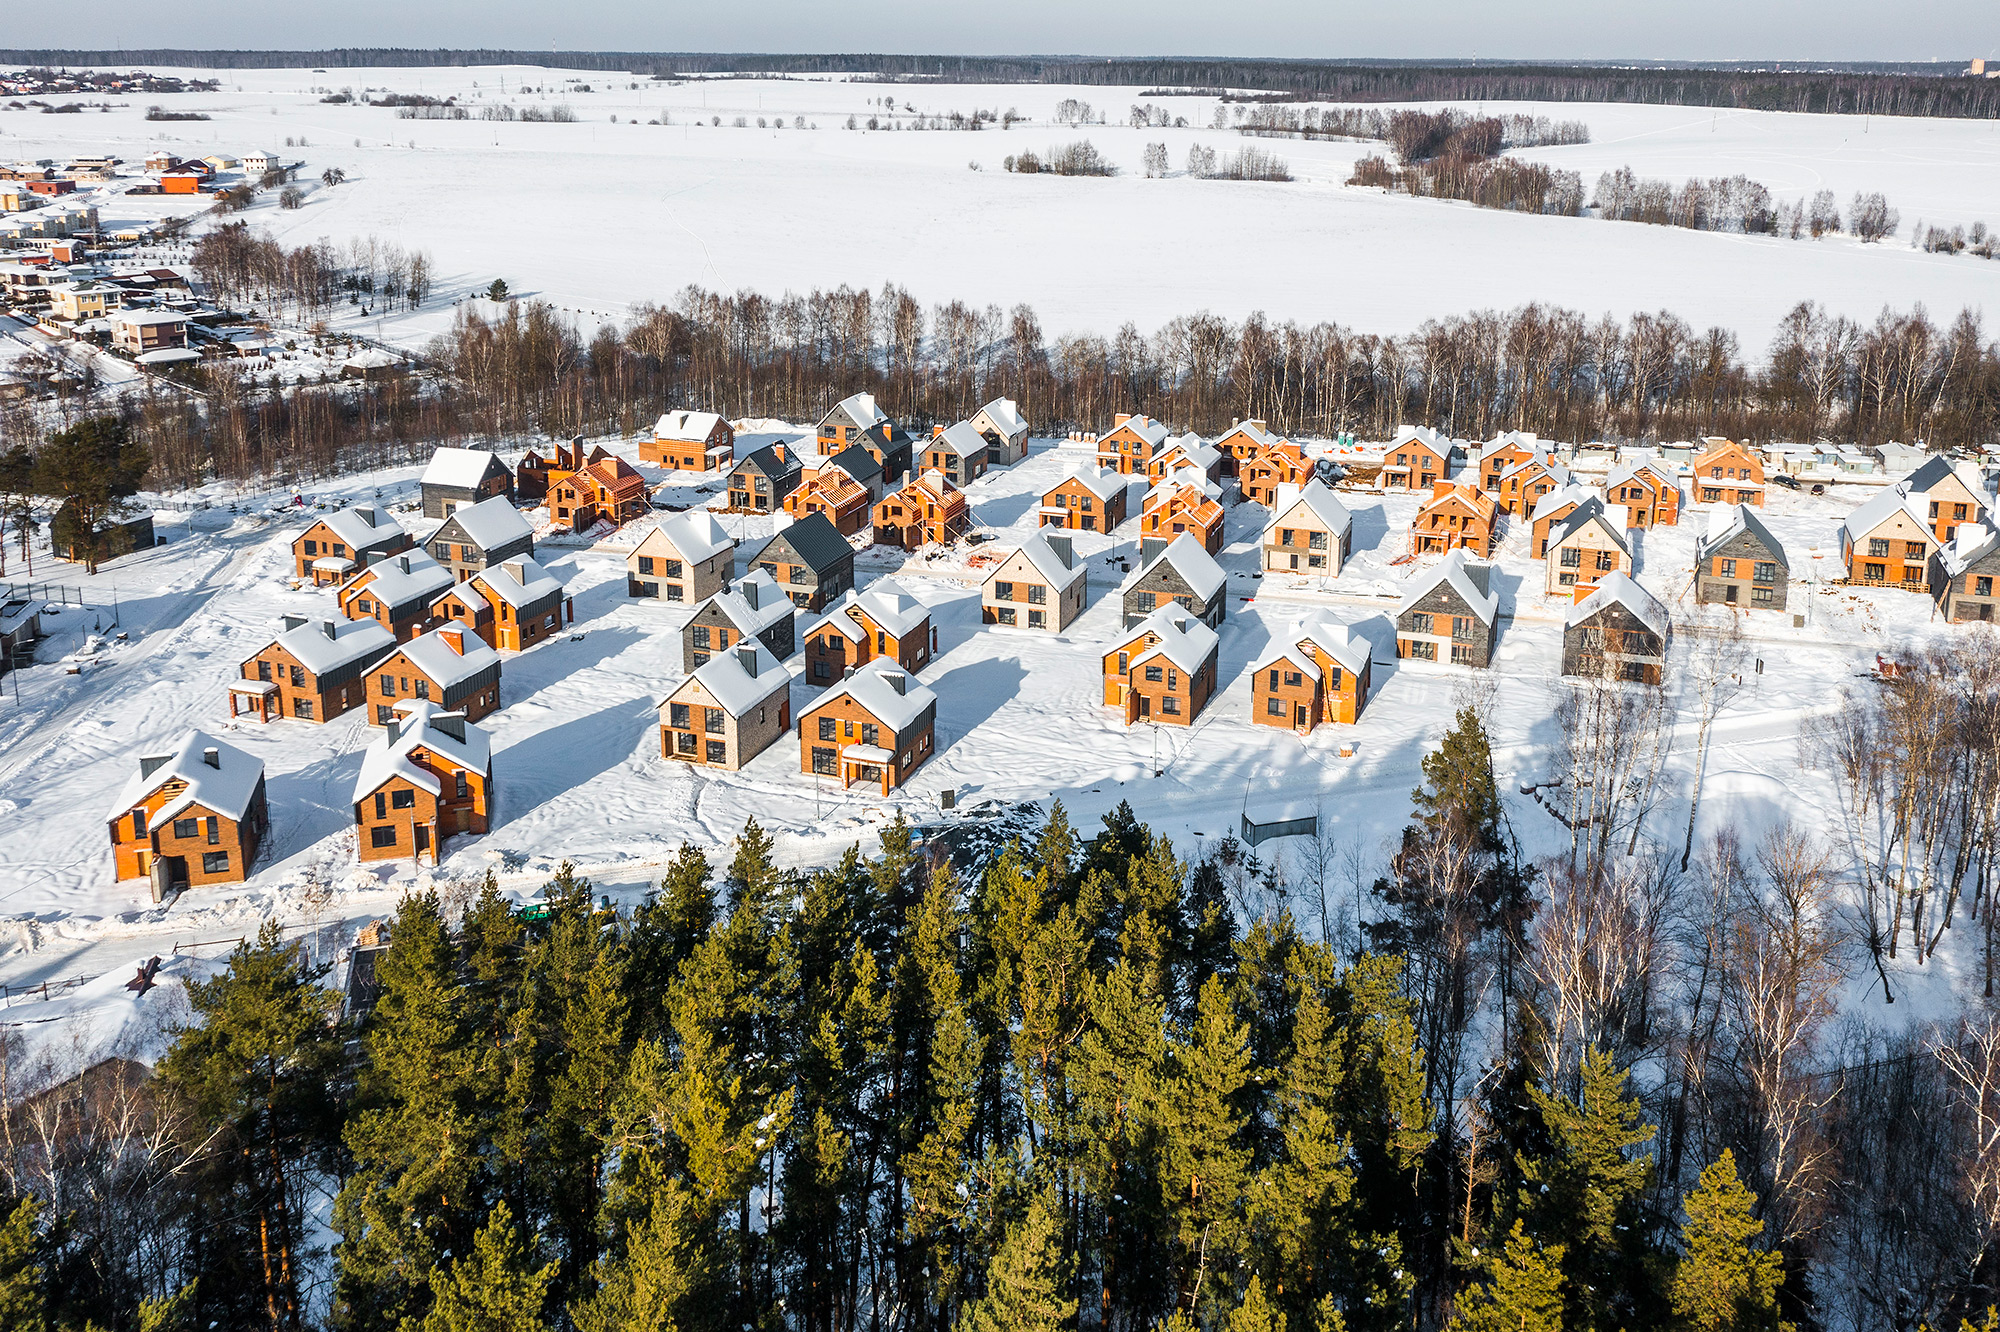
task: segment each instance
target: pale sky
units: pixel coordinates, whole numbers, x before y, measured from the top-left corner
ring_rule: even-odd
[[[969,5],[910,0],[754,0],[642,3],[632,0],[345,0],[338,4],[277,5],[239,0],[163,6],[156,0],[100,0],[87,6],[13,5],[0,42],[15,47],[288,49],[353,46],[685,51],[1147,54],[1349,57],[1635,58],[1713,60],[1928,60],[2000,55],[2000,5],[1991,0],[1938,0],[1920,5],[1894,0],[1541,0],[1448,0],[1384,5],[1377,0],[1025,0]]]

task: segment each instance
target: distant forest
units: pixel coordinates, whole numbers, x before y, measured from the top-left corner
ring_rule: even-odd
[[[854,71],[893,80],[946,80],[965,83],[1033,83],[1194,90],[1251,90],[1290,98],[1342,102],[1479,100],[1630,103],[1909,116],[2000,118],[2000,81],[1962,77],[1959,64],[1832,64],[1786,71],[1782,62],[1695,67],[1670,65],[1417,63],[1185,58],[980,57],[870,54],[730,54],[366,48],[319,51],[0,50],[0,64],[73,66],[161,65],[212,68],[456,67],[501,64],[554,65],[569,69],[630,71],[653,76],[737,74],[807,75]]]

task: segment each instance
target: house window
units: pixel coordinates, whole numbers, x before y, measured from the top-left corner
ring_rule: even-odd
[[[1760,562],[1753,562],[1752,578],[1757,583],[1775,583],[1777,575],[1777,570],[1774,562]]]
[[[459,799],[468,798],[470,794],[467,773],[460,771],[455,774],[455,797]]]
[[[308,539],[303,542],[304,555],[312,556],[317,554],[317,544],[314,540]]]
[[[670,703],[669,708],[670,717],[669,724],[673,729],[687,729],[690,725],[690,712],[689,705],[682,703]]]
[[[874,747],[879,746],[879,727],[873,723],[861,723],[861,743],[866,746]]]
[[[1596,553],[1596,567],[1598,571],[1609,571],[1615,569],[1615,558],[1613,552],[1606,550],[1601,550]]]
[[[216,874],[227,873],[230,868],[230,858],[228,852],[204,852],[202,859],[203,872],[207,874]]]
[[[1046,604],[1047,596],[1047,588],[1040,584],[1030,584],[1027,589],[1028,594],[1027,601],[1032,605],[1041,605]]]
[[[642,575],[651,575],[655,573],[653,556],[638,556],[638,572]]]
[[[1338,692],[1344,688],[1344,673],[1341,667],[1335,666],[1329,670],[1327,682],[1329,691]]]
[[[1413,612],[1410,617],[1410,632],[1417,634],[1429,634],[1433,632],[1433,617],[1430,613]]]
[[[1581,550],[1576,548],[1562,548],[1559,553],[1559,567],[1572,569],[1581,567]]]
[[[1646,678],[1646,667],[1644,663],[1634,662],[1625,662],[1620,664],[1620,679],[1629,682],[1644,682]]]
[[[998,624],[1012,626],[1017,623],[1016,611],[1010,607],[1003,607],[996,610],[996,620]]]
[[[1718,577],[1731,578],[1736,577],[1736,559],[1720,559],[1718,563]]]
[[[302,666],[294,664],[289,669],[290,684],[295,688],[305,688],[305,673]]]
[[[1269,682],[1268,687],[1272,689],[1278,689],[1280,680],[1280,673],[1278,669],[1272,668],[1269,672]]]
[[[410,809],[415,807],[415,793],[413,789],[398,789],[390,793],[390,804],[393,809]]]
[[[1991,596],[1993,591],[1993,580],[1991,576],[1977,576],[1974,581],[1974,595],[1981,596]]]
[[[178,839],[191,840],[199,836],[199,818],[177,818],[173,822],[173,836]]]
[[[1430,661],[1436,661],[1436,644],[1428,639],[1420,639],[1409,642],[1410,656],[1414,659]]]
[[[264,682],[271,682],[273,677],[271,662],[260,660],[256,663],[257,669],[257,680]]]
[[[415,682],[415,694],[418,699],[425,700],[430,699],[430,682],[422,677],[418,677]]]
[[[1967,505],[1963,504],[1955,504],[1952,517],[1956,520],[1964,520],[1967,516]]]
[[[1167,695],[1162,700],[1161,709],[1164,714],[1173,715],[1179,715],[1181,708],[1180,698],[1173,695]]]
[[[1149,665],[1144,668],[1144,679],[1148,682],[1161,682],[1164,677],[1163,669],[1157,665]]]
[[[1463,643],[1454,643],[1451,648],[1450,659],[1453,664],[1469,665],[1473,664],[1473,653],[1470,645]]]
[[[380,690],[385,694],[393,696],[396,692],[396,681],[394,675],[384,674],[379,677]]]
[[[1035,628],[1046,628],[1046,616],[1044,611],[1031,609],[1028,613],[1028,627]]]
[[[697,754],[699,749],[699,741],[697,736],[691,732],[683,732],[676,733],[676,747],[677,753],[690,756]]]
[[[1328,550],[1329,544],[1328,533],[1320,531],[1312,531],[1308,537],[1308,550],[1323,551]]]
[[[692,629],[692,644],[698,648],[708,648],[711,644],[710,627],[703,625],[694,625]]]
[[[1881,581],[1886,579],[1886,566],[1878,563],[1869,563],[1864,566],[1864,578],[1870,580]]]
[[[665,583],[666,600],[681,602],[684,598],[684,589],[682,584],[676,583]]]
[[[1751,594],[1751,601],[1756,604],[1771,604],[1774,600],[1774,589],[1767,586],[1753,586]]]
[[[393,825],[384,825],[371,828],[371,844],[377,848],[393,847],[397,840],[397,828]]]
[[[826,775],[838,775],[839,769],[837,753],[836,749],[816,746],[811,751],[812,770],[815,774]]]
[[[293,711],[296,718],[310,721],[314,719],[314,701],[309,698],[295,698],[293,702]]]
[[[1454,616],[1452,624],[1452,637],[1457,640],[1469,640],[1475,637],[1476,620],[1472,617]]]
[[[725,730],[725,722],[726,714],[722,708],[704,708],[704,732],[708,734],[723,734]]]
[[[831,717],[820,717],[818,721],[818,734],[820,739],[826,741],[834,741],[837,737],[836,731],[837,725],[836,719]]]
[[[727,762],[727,746],[725,741],[710,740],[706,742],[705,761],[712,764],[722,764]]]
[[[1906,548],[1906,560],[1921,561],[1926,557],[1926,547],[1922,542],[1905,542]]]
[[[684,576],[682,561],[675,559],[666,559],[665,576],[671,578],[679,578]]]
[[[1298,688],[1302,686],[1302,675],[1298,672],[1287,672],[1284,678],[1286,686],[1293,688]]]
[[[1267,715],[1282,718],[1287,715],[1288,707],[1286,700],[1277,696],[1267,698],[1266,707]]]

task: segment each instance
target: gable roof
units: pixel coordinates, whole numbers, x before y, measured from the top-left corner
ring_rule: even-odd
[[[1169,437],[1166,441],[1166,455],[1181,454],[1188,464],[1205,471],[1216,464],[1221,458],[1220,450],[1206,443],[1198,434],[1191,431],[1178,436]]]
[[[1107,502],[1116,494],[1123,492],[1130,483],[1127,477],[1111,470],[1097,467],[1073,469],[1045,494],[1051,493],[1074,480],[1100,500]]]
[[[1441,583],[1448,584],[1461,601],[1484,623],[1491,623],[1498,611],[1498,596],[1490,591],[1492,566],[1484,562],[1472,561],[1462,547],[1454,547],[1434,568],[1414,574],[1406,584],[1408,590],[1395,611],[1398,618],[1412,609]]]
[[[1226,575],[1222,568],[1191,533],[1183,533],[1171,542],[1152,564],[1141,570],[1141,578],[1164,564],[1172,567],[1200,600],[1207,603],[1222,589],[1226,581]]]
[[[755,636],[792,615],[795,608],[770,575],[759,569],[754,569],[731,588],[727,588],[711,597],[707,602],[723,615],[743,634]],[[697,607],[697,617],[703,607]]]
[[[487,450],[477,450],[454,447],[440,447],[434,453],[421,478],[421,484],[474,490],[495,464],[505,473],[507,468],[494,452]]]
[[[926,711],[935,706],[936,696],[932,690],[892,661],[877,656],[822,695],[811,707],[815,712],[840,696],[850,697],[879,722],[888,726],[900,736],[909,727],[921,721]]]
[[[1788,559],[1781,544],[1750,506],[1742,504],[1716,506],[1710,511],[1707,532],[1697,544],[1697,561],[1710,558],[1710,553],[1729,541],[1746,532],[1764,546],[1779,567],[1789,572]]]
[[[352,801],[359,803],[393,778],[400,777],[435,796],[443,790],[438,778],[416,762],[412,755],[417,748],[425,748],[458,767],[484,774],[490,770],[490,735],[480,727],[464,720],[464,712],[449,711],[428,700],[406,700],[396,705],[398,718],[393,737],[387,729],[365,750]],[[463,739],[437,725],[439,719],[458,719],[452,731],[463,731]]]
[[[358,506],[323,515],[318,521],[353,550],[362,551],[404,535],[404,529],[386,510],[368,506]]]
[[[1176,605],[1170,604],[1156,609],[1130,631],[1124,641],[1129,643],[1148,633],[1156,636],[1156,642],[1133,657],[1129,664],[1135,668],[1155,656],[1162,656],[1185,672],[1191,674],[1203,664],[1219,644],[1219,636],[1205,622]]]
[[[751,557],[750,563],[754,565],[773,547],[782,543],[795,553],[803,563],[816,571],[832,568],[844,559],[852,559],[853,549],[830,520],[823,513],[809,513],[778,532]]]
[[[1593,496],[1579,505],[1568,517],[1562,520],[1560,528],[1552,531],[1549,540],[1550,555],[1570,536],[1593,524],[1603,529],[1629,559],[1632,553],[1622,533],[1622,524],[1613,522],[1603,501]]]
[[[1943,455],[1933,455],[1904,478],[1902,483],[1912,495],[1925,494],[1948,479],[1955,479],[1983,505],[1986,501],[1987,493],[1983,480],[1974,472],[1969,475],[1967,469]]]
[[[692,509],[659,522],[641,542],[642,546],[656,534],[668,542],[683,560],[696,564],[702,563],[722,551],[733,549],[735,541],[711,512],[705,509]]]
[[[668,411],[659,417],[655,426],[655,439],[666,441],[704,443],[723,419],[715,412],[687,410]]]
[[[1947,577],[1955,578],[1964,574],[1968,569],[2000,547],[2000,529],[1996,529],[1988,519],[1982,518],[1979,522],[1961,524],[1951,542],[1945,544],[1940,551],[1940,562]]]
[[[1026,431],[1028,426],[1015,401],[1009,398],[1002,397],[993,400],[983,406],[974,417],[984,416],[999,433],[1009,438]]]
[[[1336,534],[1344,534],[1350,529],[1352,521],[1350,512],[1318,477],[1313,477],[1302,488],[1292,483],[1282,483],[1277,490],[1271,518],[1264,530],[1266,535],[1284,524],[1284,520],[1296,509],[1302,507],[1321,525]]]
[[[1635,481],[1647,482],[1655,489],[1679,490],[1678,472],[1659,459],[1649,454],[1641,454],[1612,468],[1605,483],[1607,492],[1611,487]]]
[[[755,450],[738,460],[732,472],[755,471],[775,479],[801,471],[803,466],[803,454],[799,442],[773,442]],[[783,457],[778,451],[782,448]]]
[[[1064,537],[1053,542],[1046,533],[1038,531],[1018,548],[1018,553],[1028,561],[1044,582],[1057,589],[1066,589],[1087,573],[1087,565],[1075,556],[1072,543]],[[986,581],[993,581],[1007,561],[1002,561]]]
[[[454,580],[452,574],[421,549],[414,549],[387,558],[361,570],[342,585],[342,593],[356,585],[357,580],[367,579],[366,590],[377,600],[394,607],[420,600],[426,601],[449,589]]]
[[[927,442],[925,448],[930,449],[946,449],[963,458],[982,457],[989,447],[988,442],[969,421],[960,421],[950,426]]]
[[[1317,660],[1304,646],[1310,641],[1347,671],[1358,675],[1368,667],[1375,646],[1370,638],[1336,619],[1330,612],[1322,610],[1308,613],[1296,620],[1268,646],[1265,652],[1250,669],[1254,673],[1266,669],[1281,659],[1300,665],[1307,674],[1319,679],[1321,673]]]
[[[1156,446],[1166,440],[1170,433],[1169,428],[1161,422],[1142,414],[1132,414],[1122,421],[1115,423],[1105,436],[1128,430],[1149,444]]]
[[[320,619],[282,630],[271,642],[285,651],[317,678],[357,662],[384,655],[395,645],[395,634],[374,619],[331,620]]]
[[[186,787],[151,817],[152,826],[159,826],[195,804],[232,820],[243,819],[265,773],[262,761],[197,729],[186,732],[174,749],[164,754],[140,757],[138,770],[121,791],[118,804],[107,813],[107,820],[114,820],[138,806],[170,781],[181,780]],[[216,767],[204,761],[207,750],[216,752]]]
[[[1580,505],[1596,497],[1593,491],[1580,483],[1571,481],[1539,498],[1531,511],[1530,524],[1539,522],[1546,516],[1552,515],[1568,504]]]
[[[1455,500],[1484,518],[1496,516],[1499,501],[1470,481],[1457,481],[1435,490],[1430,498],[1424,501],[1418,510],[1419,516],[1436,506]]]
[[[509,559],[476,573],[467,581],[487,588],[502,602],[518,609],[562,592],[563,585],[533,559],[524,556]]]
[[[1558,487],[1570,484],[1571,474],[1566,466],[1556,461],[1549,453],[1535,452],[1506,468],[1499,476],[1502,480],[1532,469],[1539,469],[1546,472]]]
[[[1872,497],[1849,514],[1842,524],[1843,532],[1850,541],[1862,539],[1900,512],[1908,516],[1922,532],[1925,539],[1934,542],[1927,515],[1910,494],[1909,483],[1908,479],[1898,482]]]
[[[1411,444],[1421,445],[1449,460],[1451,441],[1433,428],[1406,424],[1399,428],[1388,444],[1388,450]]]
[[[928,618],[928,608],[892,578],[882,578],[873,583],[863,592],[850,589],[831,605],[825,613],[807,628],[807,637],[828,626],[852,640],[858,640],[865,632],[849,612],[857,609],[879,628],[899,639],[921,627]]]
[[[454,649],[447,640],[447,630],[431,630],[418,635],[402,645],[398,652],[410,663],[412,668],[445,689],[466,681],[501,662],[498,653],[469,631],[459,630],[456,636],[464,651]]]
[[[661,705],[673,700],[692,683],[699,683],[730,716],[741,717],[751,708],[790,686],[791,674],[759,640],[752,635],[742,643],[717,652],[691,674]]]
[[[466,539],[484,551],[492,551],[524,537],[532,539],[533,529],[521,512],[503,495],[497,495],[474,504],[460,507],[446,520],[445,527],[455,524]]]
[[[1238,422],[1218,437],[1215,443],[1217,448],[1234,437],[1240,435],[1250,442],[1254,449],[1261,449],[1275,444],[1279,438],[1268,430],[1264,423],[1256,420],[1243,420]]]
[[[1647,628],[1665,640],[1668,626],[1668,613],[1662,604],[1627,574],[1619,571],[1604,575],[1590,595],[1570,608],[1566,621],[1566,628],[1574,627],[1616,603],[1624,607]]]
[[[856,426],[864,430],[887,421],[887,416],[880,408],[872,393],[862,392],[851,395],[835,405],[822,419],[821,425],[837,413],[845,413]]]

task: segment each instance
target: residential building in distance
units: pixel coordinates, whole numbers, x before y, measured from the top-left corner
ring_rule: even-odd
[[[1301,487],[1283,485],[1272,497],[1270,521],[1265,525],[1261,538],[1262,567],[1268,572],[1296,572],[1325,577],[1338,576],[1352,550],[1352,519],[1348,510],[1317,476]]]
[[[1181,535],[1190,535],[1211,555],[1220,555],[1225,541],[1225,518],[1220,485],[1195,466],[1178,468],[1155,483],[1143,498],[1140,525],[1142,561],[1152,558]]]
[[[1100,467],[1072,473],[1043,495],[1040,512],[1040,527],[1106,533],[1112,532],[1126,521],[1129,483],[1124,475]]]
[[[1287,486],[1302,487],[1317,478],[1317,466],[1297,444],[1281,441],[1261,450],[1243,463],[1239,471],[1239,487],[1245,499],[1268,508],[1275,504],[1280,489]]]
[[[1120,709],[1127,727],[1143,721],[1191,727],[1218,688],[1219,637],[1212,627],[1170,602],[1130,626],[1103,659],[1106,705]]]
[[[993,446],[970,421],[960,421],[948,427],[939,427],[925,444],[919,470],[939,473],[955,485],[964,486],[984,475],[989,465],[988,459]]]
[[[746,640],[758,640],[779,662],[788,659],[795,651],[795,607],[769,574],[755,568],[731,589],[724,589],[703,602],[683,628],[683,670],[692,673],[717,653],[734,647]]]
[[[644,477],[622,459],[608,453],[550,484],[546,502],[551,520],[568,525],[574,533],[584,533],[602,521],[620,525],[650,513],[651,505]]]
[[[851,670],[882,657],[914,676],[931,662],[935,635],[926,606],[893,579],[883,578],[859,592],[850,590],[805,630],[806,681],[819,688],[843,678]]]
[[[432,559],[459,581],[509,559],[535,556],[533,527],[507,497],[497,496],[471,504],[456,506],[450,516],[426,539],[425,548]]]
[[[1701,441],[1703,447],[1691,461],[1691,484],[1696,501],[1703,504],[1750,505],[1762,507],[1764,503],[1766,474],[1762,459],[1753,447],[1723,437],[1709,437]]]
[[[803,470],[801,456],[795,446],[777,441],[758,449],[739,460],[730,473],[728,483],[730,510],[744,513],[773,513],[781,509],[787,496],[801,484]]]
[[[559,633],[566,607],[573,622],[573,604],[568,603],[562,584],[532,558],[520,555],[483,570],[456,584],[432,605],[433,623],[458,626],[471,632],[489,647],[504,651],[519,652]]]
[[[185,316],[174,312],[151,310],[120,310],[105,316],[111,327],[113,346],[135,357],[161,351],[187,348],[187,321]]]
[[[1437,565],[1411,576],[1396,611],[1396,646],[1399,659],[1444,662],[1483,669],[1490,667],[1497,638],[1499,600],[1492,588],[1493,565],[1470,559],[1461,547],[1448,553]]]
[[[1906,490],[1914,502],[1921,507],[1936,542],[1941,545],[1954,539],[1958,526],[1967,523],[1979,524],[1987,520],[1988,498],[1983,481],[1975,468],[1968,464],[1962,467],[1941,456],[1932,456],[1896,485]]]
[[[989,442],[987,466],[1011,466],[1025,458],[1028,451],[1029,426],[1015,401],[1007,398],[996,398],[983,406],[970,420],[971,425]]]
[[[1098,465],[1103,468],[1124,475],[1149,476],[1155,454],[1163,448],[1171,432],[1165,425],[1146,416],[1120,413],[1114,416],[1112,429],[1099,437],[1096,442]]]
[[[519,504],[545,504],[552,485],[581,469],[596,457],[610,456],[600,445],[588,459],[580,437],[566,443],[559,441],[552,444],[546,457],[539,448],[532,447],[526,451],[514,470],[514,485],[511,497]]]
[[[847,540],[825,516],[814,512],[776,533],[748,562],[751,567],[768,574],[797,607],[810,611],[821,611],[835,599],[854,586],[854,552]]]
[[[1505,474],[1539,454],[1545,454],[1549,451],[1533,432],[1507,431],[1477,449],[1470,461],[1469,469],[1476,474],[1480,487],[1498,498],[1502,495],[1501,481]],[[1520,512],[1519,508],[1509,508],[1508,512]]]
[[[982,623],[1060,633],[1084,610],[1088,595],[1087,565],[1074,554],[1071,537],[1051,534],[1046,529],[1035,534],[992,569],[981,588]]]
[[[789,701],[791,675],[762,643],[753,637],[728,650],[715,653],[659,703],[661,756],[731,771],[739,769],[790,732]]]
[[[1545,452],[1536,452],[1504,469],[1491,486],[1483,487],[1495,497],[1503,510],[1510,515],[1530,514],[1541,499],[1571,484],[1573,479],[1568,469]]]
[[[351,619],[372,619],[391,632],[398,641],[408,641],[429,625],[431,604],[454,583],[453,575],[420,549],[396,554],[360,570],[336,591],[336,600],[344,615]]]
[[[1384,463],[1379,474],[1380,483],[1384,488],[1434,492],[1437,483],[1451,479],[1452,444],[1449,439],[1426,427],[1403,426],[1386,448]]]
[[[139,758],[137,771],[122,790],[107,819],[117,880],[151,877],[155,901],[179,889],[245,880],[270,826],[263,761],[198,730],[190,730],[171,751]]]
[[[2000,577],[2000,532],[1987,522],[1961,524],[1953,541],[1943,547],[1931,565],[1930,590],[1946,622],[1994,622],[2000,615],[1995,609],[2000,600],[1996,593],[1996,577]]]
[[[735,433],[731,424],[718,413],[705,411],[676,410],[663,413],[656,422],[651,439],[640,441],[639,461],[671,470],[694,472],[729,472],[734,465]]]
[[[1538,499],[1530,511],[1530,552],[1533,558],[1541,559],[1546,556],[1551,530],[1566,519],[1582,504],[1594,498],[1596,493],[1575,481]]]
[[[406,642],[371,668],[365,678],[370,721],[377,726],[389,726],[398,704],[414,700],[434,703],[448,711],[462,712],[468,721],[477,722],[500,706],[501,658],[497,652],[463,627],[447,626],[420,635]]]
[[[1373,642],[1363,626],[1343,625],[1325,610],[1303,616],[1275,638],[1252,666],[1252,722],[1308,734],[1322,723],[1353,723],[1359,718],[1372,685]]]
[[[1266,421],[1259,419],[1239,420],[1215,441],[1213,446],[1222,457],[1223,475],[1232,477],[1240,475],[1241,467],[1260,451],[1279,442],[1279,437],[1270,432]]]
[[[1614,467],[1607,477],[1605,491],[1607,505],[1623,505],[1629,526],[1640,529],[1677,524],[1681,497],[1676,468],[1650,455],[1640,455]]]
[[[359,568],[412,548],[412,538],[385,509],[365,505],[332,512],[316,520],[292,544],[296,576],[320,585],[343,582]]]
[[[844,789],[862,781],[879,787],[883,795],[906,782],[933,753],[937,701],[934,692],[886,658],[878,658],[835,685],[800,714],[801,771],[837,778]]]
[[[477,835],[489,831],[493,794],[490,736],[461,713],[418,699],[397,703],[382,735],[365,749],[353,796],[359,858],[363,863],[401,858],[436,866],[447,838],[462,834]]]
[[[1633,555],[1623,536],[1624,522],[1613,519],[1603,503],[1593,497],[1577,507],[1567,518],[1552,526],[1545,558],[1545,594],[1575,597],[1586,593],[1610,573],[1634,573]]]
[[[874,498],[869,488],[836,461],[830,461],[815,469],[811,469],[808,478],[785,498],[783,508],[796,519],[816,515],[824,518],[844,538],[869,530]],[[873,466],[872,459],[862,450],[852,448],[846,452]]]
[[[704,509],[693,509],[659,522],[627,556],[628,595],[690,604],[703,601],[726,588],[733,574],[735,543],[713,514]]]
[[[1123,621],[1126,628],[1133,628],[1161,607],[1175,606],[1211,628],[1218,627],[1227,614],[1226,574],[1210,554],[1189,534],[1174,539],[1150,564],[1145,565],[1123,595]]]
[[[1175,473],[1190,471],[1200,472],[1207,481],[1219,484],[1222,477],[1223,455],[1192,431],[1176,436],[1170,435],[1161,448],[1156,451],[1147,471],[1147,476],[1155,482]]]
[[[498,455],[487,450],[447,447],[436,450],[420,481],[425,516],[437,519],[449,518],[457,508],[501,496],[512,496],[514,488],[512,473]]]
[[[939,473],[927,471],[877,502],[872,513],[872,534],[875,545],[914,550],[928,544],[949,545],[963,537],[972,527],[972,513],[963,491]]]
[[[816,432],[819,452],[831,456],[854,444],[866,449],[882,469],[884,486],[897,483],[911,470],[913,459],[912,442],[899,424],[884,413],[871,393],[856,393],[836,404],[819,422]]]
[[[286,615],[280,633],[240,664],[240,680],[229,687],[231,718],[246,713],[267,722],[281,716],[319,723],[329,722],[365,701],[364,672],[395,649],[395,635],[374,620],[308,620],[302,616]]]
[[[1780,611],[1787,608],[1789,567],[1783,546],[1746,502],[1717,507],[1710,512],[1707,532],[1697,544],[1695,563],[1697,603]]]
[[[1841,527],[1841,552],[1849,583],[1867,586],[1895,586],[1910,590],[1928,590],[1931,560],[1939,548],[1924,501],[1909,494],[1907,481],[1894,483],[1851,512]]]
[[[1665,606],[1627,575],[1615,572],[1606,576],[1589,596],[1572,607],[1566,619],[1563,652],[1563,675],[1660,685],[1671,627]]]
[[[1471,481],[1459,483],[1440,481],[1435,484],[1432,496],[1418,511],[1411,530],[1412,554],[1441,554],[1455,548],[1463,548],[1480,558],[1490,558],[1496,545],[1499,508],[1497,501]]]

